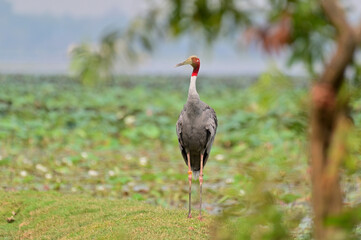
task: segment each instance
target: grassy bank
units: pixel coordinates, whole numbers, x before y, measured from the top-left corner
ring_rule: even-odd
[[[181,156],[175,131],[175,123],[186,100],[189,82],[188,78],[123,76],[111,83],[96,87],[85,87],[69,78],[61,76],[0,76],[0,188],[8,192],[21,192],[23,196],[13,194],[5,201],[8,205],[0,211],[4,211],[1,234],[10,233],[9,238],[30,236],[37,240],[41,236],[52,238],[63,236],[67,238],[85,238],[92,236],[116,239],[123,232],[132,239],[143,238],[171,239],[176,238],[207,238],[207,225],[191,226],[184,216],[188,202],[187,168]],[[274,239],[307,239],[312,229],[312,216],[309,200],[311,196],[308,168],[308,119],[309,99],[308,90],[293,79],[276,72],[263,74],[255,83],[247,85],[245,78],[224,79],[200,77],[197,86],[202,99],[216,110],[219,123],[217,134],[210,158],[205,168],[203,191],[203,209],[210,215],[233,210],[221,221],[226,230],[217,231],[217,236],[246,236],[239,239],[256,239],[253,234],[258,234],[261,240],[266,233]],[[355,128],[350,133],[348,142],[349,154],[345,163],[345,173],[342,177],[346,203],[351,206],[361,201],[360,187],[361,137],[361,92],[355,91],[350,97]],[[4,220],[21,202],[23,206],[14,223],[9,224]],[[199,205],[198,185],[195,181],[192,189],[194,209]],[[29,190],[41,192],[59,192],[67,195],[44,195],[38,199],[34,193],[28,194]],[[152,205],[183,210],[172,212],[145,206],[138,199]],[[122,211],[124,203],[105,199],[128,199],[129,211]],[[78,195],[95,196],[104,200],[92,200]],[[237,235],[228,229],[238,230]]]
[[[62,194],[54,192],[34,192],[30,191],[13,193],[5,192],[0,192],[0,201],[1,205],[0,210],[0,238],[3,239],[149,239],[207,239],[209,236],[209,227],[212,219],[208,216],[205,217],[204,221],[200,221],[196,218],[190,219],[186,218],[186,209],[182,210],[170,210],[160,207],[155,207],[140,201],[118,200],[99,199],[84,195],[68,194]],[[9,223],[5,220],[11,216],[13,211],[16,212],[13,223]]]
[[[110,84],[92,88],[83,86],[71,79],[60,76],[10,76],[0,76],[0,184],[5,190],[17,191],[33,189],[39,190],[83,193],[107,197],[145,200],[151,204],[179,208],[186,207],[188,202],[187,169],[181,156],[175,131],[175,123],[186,100],[189,82],[188,78],[161,77],[122,77]],[[275,183],[276,195],[282,199],[287,198],[290,192],[300,197],[308,194],[308,187],[304,183],[307,161],[305,138],[306,134],[307,115],[303,109],[307,96],[305,89],[292,85],[291,81],[280,75],[265,74],[253,85],[246,87],[247,79],[242,77],[231,79],[222,79],[203,77],[197,82],[198,90],[203,100],[216,110],[219,123],[217,134],[210,158],[205,169],[204,199],[205,209],[212,214],[237,203],[253,192],[254,177],[249,173],[256,169],[267,168],[270,183]],[[297,193],[286,184],[280,185],[279,180],[283,182],[297,182]],[[198,195],[194,194],[194,204],[199,204]]]

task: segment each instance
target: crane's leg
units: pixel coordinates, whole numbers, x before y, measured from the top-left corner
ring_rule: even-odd
[[[204,157],[202,153],[201,155],[200,172],[199,178],[200,188],[200,207],[199,220],[202,220],[202,192],[203,176],[203,157]]]
[[[190,160],[190,153],[187,153],[188,167],[188,173],[189,189],[189,209],[188,218],[189,218],[193,217],[191,215],[191,190],[192,178],[192,174]]]

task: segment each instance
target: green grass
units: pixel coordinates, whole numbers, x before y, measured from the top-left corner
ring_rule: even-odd
[[[0,75],[0,187],[9,192],[26,190],[55,191],[66,194],[83,194],[104,198],[101,202],[107,206],[107,199],[143,200],[155,206],[178,209],[186,209],[188,201],[187,169],[179,151],[174,125],[187,98],[188,78],[160,77],[119,77],[114,82],[97,87],[85,87],[69,78],[61,76],[32,76]],[[261,235],[266,231],[274,239],[288,239],[290,235],[306,239],[304,233],[308,236],[311,230],[310,181],[308,171],[308,126],[309,99],[308,90],[296,81],[276,72],[263,74],[256,82],[247,85],[244,78],[224,79],[201,77],[197,80],[198,91],[202,99],[215,109],[219,123],[217,134],[209,160],[204,170],[203,201],[205,211],[211,214],[224,210],[237,208],[227,216],[236,216],[237,220],[227,219],[235,226],[244,225],[243,237],[255,232]],[[361,196],[359,189],[361,170],[361,91],[355,90],[351,96],[352,115],[355,125],[348,141],[349,154],[345,162],[345,174],[342,179],[345,192],[345,201],[351,205],[360,202]],[[195,180],[192,191],[194,209],[199,203],[198,185]],[[225,225],[225,232],[229,232],[229,225]],[[275,222],[280,223],[283,227],[275,226]],[[273,232],[272,228],[283,230]],[[159,232],[167,232],[166,228]]]
[[[2,187],[9,190],[25,190],[30,189],[85,193],[106,197],[140,199],[156,205],[179,207],[187,207],[187,169],[179,150],[175,129],[175,123],[187,98],[188,78],[158,77],[123,77],[110,84],[94,88],[84,87],[71,79],[59,76],[10,76],[0,76],[0,167],[0,182]],[[307,93],[303,88],[295,87],[283,77],[266,74],[258,82],[250,87],[245,87],[244,78],[223,79],[200,77],[197,84],[199,93],[202,99],[216,110],[219,122],[216,139],[208,162],[205,168],[204,200],[207,205],[206,210],[217,212],[219,208],[226,207],[238,202],[252,191],[254,179],[249,173],[252,168],[267,168],[270,174],[270,182],[278,181],[293,182],[296,178],[300,185],[298,195],[308,194],[302,179],[307,165],[305,124],[308,120],[303,107]],[[279,196],[287,195],[291,189],[284,185],[275,193]],[[197,205],[197,193],[193,201]]]
[[[212,220],[212,217],[206,215],[203,221],[199,221],[197,218],[187,219],[187,210],[171,210],[146,204],[142,201],[118,200],[101,199],[77,194],[62,194],[55,192],[35,192],[31,191],[13,192],[8,192],[0,191],[0,239],[149,239],[208,239]],[[15,221],[11,223],[6,222],[6,218],[12,216],[12,211],[19,211],[15,216]]]

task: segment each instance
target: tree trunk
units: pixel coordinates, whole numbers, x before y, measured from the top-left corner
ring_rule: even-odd
[[[332,175],[327,173],[327,169],[333,164],[330,160],[330,147],[335,127],[335,119],[337,114],[334,109],[325,109],[317,107],[317,98],[315,97],[312,99],[314,100],[311,121],[311,163],[312,185],[312,193],[314,216],[315,239],[322,240],[331,239],[332,230],[325,227],[323,223],[327,216],[339,213],[342,207],[342,197],[340,188],[338,171],[334,172]],[[313,90],[313,94],[318,91],[328,91],[326,86],[315,86]]]
[[[314,227],[315,239],[322,240],[337,239],[337,229],[324,225],[324,221],[328,216],[340,213],[342,206],[342,194],[339,181],[339,168],[344,152],[344,147],[341,141],[338,140],[338,134],[334,134],[339,127],[342,121],[342,115],[344,111],[338,107],[337,101],[337,96],[344,80],[344,73],[347,67],[351,63],[356,47],[357,39],[353,29],[348,25],[342,9],[338,5],[337,1],[323,0],[321,2],[325,12],[338,31],[338,40],[336,53],[332,56],[331,60],[324,70],[318,82],[312,89],[311,131],[310,140],[312,187],[314,217]],[[340,154],[335,154],[334,149],[338,149]]]

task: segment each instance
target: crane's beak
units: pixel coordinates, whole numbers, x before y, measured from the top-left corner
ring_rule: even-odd
[[[185,65],[192,64],[192,60],[189,58],[183,62],[177,64],[175,67],[177,67]]]

